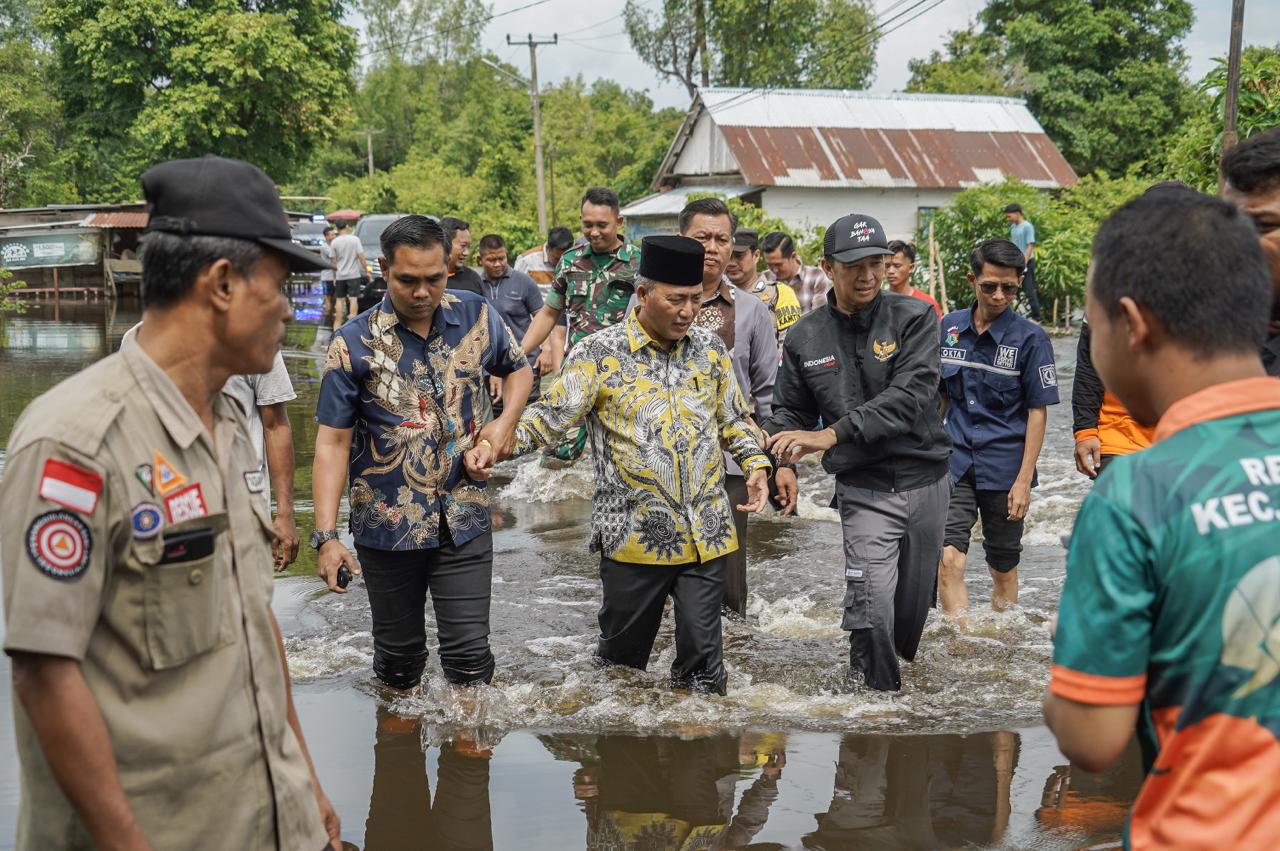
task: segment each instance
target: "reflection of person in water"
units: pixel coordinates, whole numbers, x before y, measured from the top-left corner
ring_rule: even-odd
[[[493,848],[489,794],[490,751],[457,740],[441,746],[438,763],[436,796],[433,802],[430,792],[420,720],[401,718],[379,707],[375,750],[375,773],[365,837],[365,851],[394,851],[425,848],[455,851],[478,851]]]
[[[691,851],[695,849],[737,849],[746,847],[765,825],[771,804],[777,799],[777,783],[785,763],[785,737],[752,735],[741,737],[719,735],[693,739],[602,736],[596,741],[594,762],[589,757],[574,776],[574,796],[584,804],[588,822],[588,851]],[[760,776],[744,793],[736,816],[733,812],[735,785],[741,771],[760,768]]]
[[[1011,779],[1017,762],[1018,736],[1010,731],[959,736],[908,736],[896,737],[847,735],[841,743],[832,804],[827,813],[817,815],[818,830],[803,837],[804,848],[828,850],[852,848],[947,848],[996,843],[1003,838],[1009,819]]]

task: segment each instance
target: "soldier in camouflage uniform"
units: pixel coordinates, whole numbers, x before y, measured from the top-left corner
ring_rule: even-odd
[[[568,346],[570,350],[585,337],[623,321],[632,296],[641,252],[618,235],[622,220],[617,193],[607,188],[597,187],[587,190],[583,197],[581,211],[582,231],[587,240],[587,245],[567,251],[561,259],[543,308],[533,320],[521,343],[524,351],[532,351],[542,344],[566,311],[568,315]],[[580,457],[586,444],[586,428],[580,425],[567,433],[563,441],[545,450],[546,460],[571,464]]]

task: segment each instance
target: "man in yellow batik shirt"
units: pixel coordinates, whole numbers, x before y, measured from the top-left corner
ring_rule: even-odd
[[[764,508],[771,462],[761,447],[735,378],[730,354],[718,336],[692,324],[702,298],[703,246],[692,238],[655,235],[644,240],[636,288],[639,307],[615,325],[587,337],[574,347],[544,400],[526,409],[517,427],[515,455],[553,443],[585,416],[596,479],[591,538],[592,550],[600,552],[603,595],[597,656],[604,663],[646,668],[668,595],[675,599],[676,656],[671,673],[672,687],[725,694],[726,676],[722,660],[720,609],[724,591],[726,556],[739,547],[726,490],[721,443],[747,475],[747,504],[737,508],[753,513]],[[467,455],[468,469],[484,470],[493,463],[492,447],[480,446]]]

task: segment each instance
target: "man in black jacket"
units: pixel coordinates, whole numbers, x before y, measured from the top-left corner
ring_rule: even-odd
[[[836,221],[825,233],[823,269],[834,282],[825,306],[803,316],[787,334],[771,417],[762,425],[778,462],[789,463],[810,452],[824,451],[823,468],[837,477],[836,498],[842,519],[846,584],[842,627],[850,632],[850,667],[872,688],[889,691],[901,688],[897,656],[913,660],[934,593],[951,485],[947,470],[951,444],[943,429],[939,404],[938,320],[931,306],[920,300],[881,290],[885,257],[893,255],[878,220],[853,213]],[[790,512],[796,502],[795,470],[779,469],[778,486]],[[814,432],[820,418],[827,427]]]

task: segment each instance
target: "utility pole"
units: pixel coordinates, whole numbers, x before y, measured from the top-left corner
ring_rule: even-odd
[[[365,128],[355,131],[356,136],[364,135],[366,139],[368,179],[372,184],[374,169],[372,139],[374,135],[379,135],[386,132],[382,129]]]
[[[1233,0],[1226,88],[1224,102],[1224,129],[1221,146],[1221,150],[1223,157],[1237,142],[1237,120],[1243,24],[1245,0]],[[1225,179],[1220,168],[1219,181],[1220,192]]]
[[[506,38],[508,45],[523,45],[529,47],[531,72],[530,81],[530,94],[532,105],[535,147],[535,162],[538,224],[540,233],[545,235],[547,228],[546,191],[544,183],[544,170],[537,68],[536,63],[536,50],[539,45],[558,45],[558,34],[553,35],[550,39],[536,39],[528,33],[525,41],[514,41],[509,34]]]

